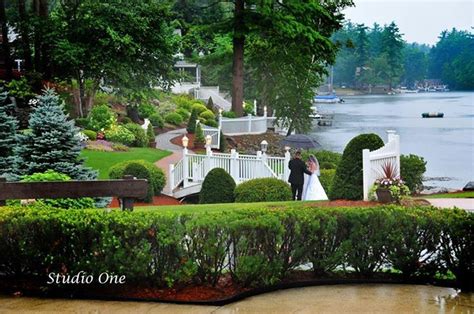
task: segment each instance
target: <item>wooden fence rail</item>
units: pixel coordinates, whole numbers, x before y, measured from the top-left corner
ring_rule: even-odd
[[[144,179],[136,179],[131,176],[126,176],[121,180],[76,181],[54,182],[6,182],[5,178],[0,178],[0,206],[4,206],[6,200],[13,199],[59,198],[101,197],[114,196],[118,197],[120,201],[122,210],[133,210],[133,206],[134,198],[142,198],[146,197],[148,186],[148,181]]]

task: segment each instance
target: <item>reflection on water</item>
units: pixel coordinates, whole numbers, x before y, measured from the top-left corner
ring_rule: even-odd
[[[0,313],[94,313],[188,313],[353,313],[474,313],[474,293],[461,293],[455,289],[439,287],[416,285],[391,285],[375,284],[373,285],[341,285],[310,287],[283,290],[256,296],[234,303],[219,307],[212,306],[179,305],[154,302],[132,302],[81,300],[42,299],[36,298],[0,296]]]
[[[315,125],[312,134],[326,149],[342,152],[346,144],[356,135],[370,132],[377,133],[386,141],[386,129],[395,129],[401,138],[401,154],[407,154],[411,153],[422,156],[428,161],[426,176],[438,178],[451,178],[447,181],[436,179],[425,184],[455,188],[461,188],[469,181],[474,180],[474,93],[449,92],[451,93],[427,93],[396,95],[390,96],[386,95],[345,97],[345,103],[339,104],[321,104],[317,107],[322,111],[331,111],[335,113],[333,127],[319,127]],[[422,112],[444,111],[444,118],[435,118],[425,119],[421,118]]]

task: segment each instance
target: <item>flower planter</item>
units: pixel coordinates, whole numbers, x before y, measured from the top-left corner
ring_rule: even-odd
[[[380,189],[380,188],[376,190],[376,193],[378,201],[382,203],[390,203],[394,202],[394,200],[391,194],[390,190],[386,189]]]

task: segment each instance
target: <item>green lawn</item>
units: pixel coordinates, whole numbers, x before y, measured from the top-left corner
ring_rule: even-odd
[[[176,213],[187,212],[207,212],[227,210],[236,209],[243,209],[241,210],[256,208],[262,209],[263,208],[279,208],[304,206],[307,205],[317,203],[317,201],[296,202],[294,201],[287,201],[285,202],[270,202],[248,203],[234,203],[212,204],[200,204],[180,205],[176,206],[172,205],[160,206],[151,206],[135,207],[134,210],[137,211],[143,211],[158,210],[164,212],[172,212]]]
[[[139,160],[137,159],[145,160],[151,162],[155,162],[171,154],[171,152],[152,148],[130,148],[130,151],[126,152],[105,152],[86,150],[82,150],[81,156],[85,158],[86,162],[85,161],[86,166],[90,167],[99,171],[99,179],[108,179],[108,171],[111,166],[115,164],[123,161],[132,160]]]
[[[474,198],[474,191],[467,191],[465,192],[446,193],[440,194],[435,194],[431,195],[421,196],[421,198]]]

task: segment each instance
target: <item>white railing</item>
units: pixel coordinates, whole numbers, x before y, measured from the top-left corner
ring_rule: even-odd
[[[252,179],[270,177],[278,178],[287,181],[289,174],[288,163],[290,159],[290,154],[287,150],[284,157],[276,157],[268,156],[259,152],[255,155],[240,155],[233,149],[230,154],[214,153],[208,147],[206,155],[189,154],[186,148],[183,152],[183,159],[175,165],[170,165],[169,182],[171,192],[183,182],[183,187],[193,186],[201,184],[208,172],[215,168],[221,168],[228,172],[237,184]]]
[[[373,151],[369,151],[368,149],[364,149],[362,153],[363,155],[363,192],[364,200],[368,200],[369,191],[376,179],[383,177],[383,172],[382,168],[385,164],[390,163],[395,167],[397,176],[400,176],[400,142],[399,135],[395,134],[396,131],[388,130],[388,141],[384,146],[377,150]]]
[[[203,126],[202,130],[205,138],[208,135],[212,136],[211,137],[211,148],[218,149],[220,145],[220,129],[207,126]]]

